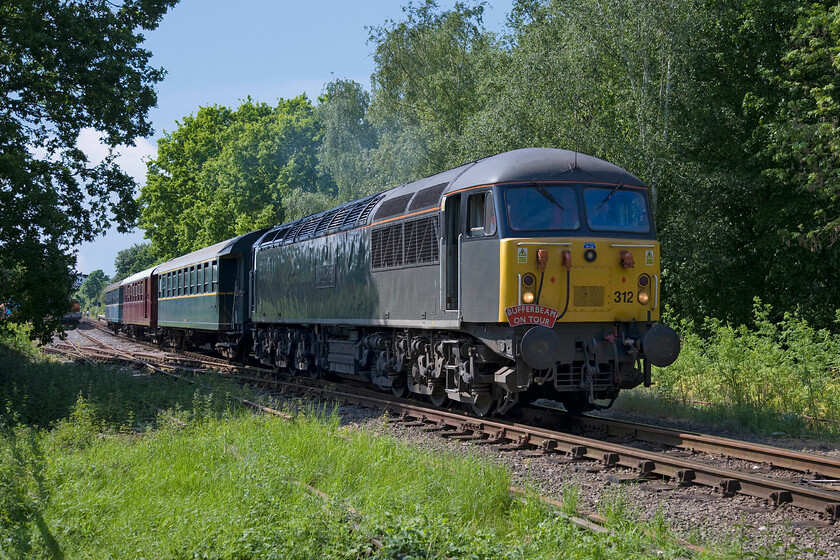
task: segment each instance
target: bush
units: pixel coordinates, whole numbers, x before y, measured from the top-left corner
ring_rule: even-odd
[[[734,327],[715,319],[706,319],[700,328],[686,320],[674,322],[682,340],[681,356],[671,367],[656,370],[655,394],[687,404],[702,403],[727,406],[758,418],[771,417],[784,420],[794,428],[802,418],[818,418],[840,421],[840,383],[838,379],[840,355],[840,336],[823,329],[818,331],[795,313],[786,313],[780,322],[770,321],[772,309],[756,298],[753,313],[753,324]]]

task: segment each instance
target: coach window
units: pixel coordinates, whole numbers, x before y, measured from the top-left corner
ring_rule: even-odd
[[[203,265],[204,275],[203,273],[204,283],[204,293],[210,293],[210,283],[211,279],[210,274],[209,262],[205,262]]]
[[[494,235],[496,232],[496,220],[492,192],[488,191],[483,193],[478,193],[470,195],[468,200],[467,231],[469,237],[482,237]]]
[[[218,291],[219,280],[218,273],[218,261],[213,259],[212,264],[212,288],[213,292]]]
[[[177,274],[177,278],[176,282],[177,290],[177,296],[179,296],[183,295],[183,271],[178,269]]]

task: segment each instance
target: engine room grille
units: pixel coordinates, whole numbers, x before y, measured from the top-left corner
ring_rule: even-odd
[[[438,250],[438,234],[439,220],[437,215],[425,218],[374,229],[371,234],[371,270],[379,270],[404,266],[414,266],[437,263],[439,259]]]
[[[574,286],[574,305],[577,307],[604,307],[604,298],[605,288],[602,286]]]
[[[417,264],[434,263],[438,261],[438,226],[439,220],[437,216],[432,216],[423,219],[405,223],[404,227],[405,249],[405,264]]]
[[[372,231],[371,248],[371,269],[379,269],[395,267],[403,265],[403,228],[402,224],[396,224],[394,225],[378,229]]]

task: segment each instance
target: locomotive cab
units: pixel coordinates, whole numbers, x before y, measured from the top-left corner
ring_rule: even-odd
[[[678,357],[679,339],[670,328],[655,324],[660,318],[660,247],[655,238],[648,193],[644,186],[592,183],[583,181],[499,186],[502,239],[500,243],[500,300],[498,321],[512,326],[514,353],[529,367],[532,384],[527,396],[557,398],[570,410],[578,411],[594,407],[596,399],[614,400],[620,390],[650,384],[650,365],[668,366]]]
[[[677,359],[679,340],[670,328],[657,324],[660,318],[660,248],[655,236],[647,188],[643,185],[579,181],[531,181],[473,187],[447,194],[443,206],[443,251],[442,298],[448,313],[457,313],[464,331],[470,332],[497,357],[515,360],[516,368],[503,367],[503,361],[491,363],[475,381],[491,381],[505,391],[523,393],[527,399],[548,398],[562,401],[568,410],[577,412],[596,407],[595,400],[613,400],[620,390],[650,384],[651,365],[665,367]]]

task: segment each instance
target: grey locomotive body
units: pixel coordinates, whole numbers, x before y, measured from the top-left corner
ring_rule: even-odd
[[[646,188],[636,177],[616,166],[582,154],[553,149],[526,149],[493,156],[271,229],[254,244],[250,280],[250,313],[255,356],[266,364],[307,375],[329,373],[368,380],[399,395],[423,394],[440,406],[449,400],[470,404],[477,413],[506,412],[524,396],[556,398],[575,411],[590,408],[595,399],[613,399],[619,390],[649,381],[651,363],[664,366],[675,360],[679,344],[672,330],[654,326],[659,316],[659,247],[655,240]],[[604,206],[614,206],[613,216],[599,223]],[[640,256],[638,269],[631,251]],[[548,209],[552,217],[539,218]]]

